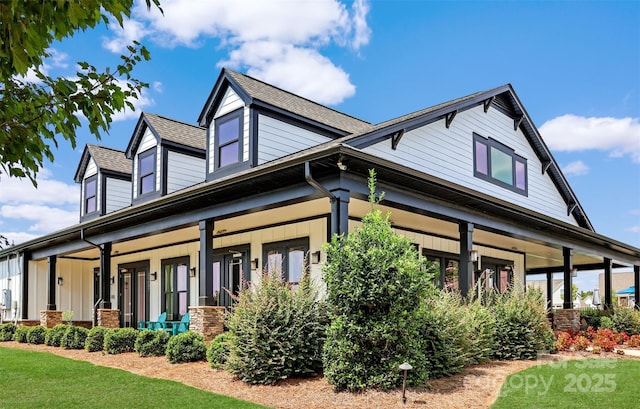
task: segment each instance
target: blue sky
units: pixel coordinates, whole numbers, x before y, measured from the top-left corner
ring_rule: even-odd
[[[123,30],[115,24],[82,33],[54,45],[54,57],[45,64],[50,74],[72,76],[78,61],[88,61],[97,66],[115,66],[124,45],[136,38],[149,48],[153,60],[141,64],[133,74],[151,86],[135,104],[139,111],[120,114],[109,133],[99,143],[85,130],[80,131],[76,150],[63,144],[54,152],[56,159],[39,174],[39,188],[36,192],[27,180],[0,178],[0,234],[17,243],[75,224],[79,217],[79,186],[72,182],[84,145],[91,142],[125,150],[141,109],[194,124],[222,66],[227,66],[368,121],[376,123],[481,90],[510,82],[563,170],[597,232],[640,248],[640,1],[539,2],[525,1],[295,1],[291,0],[231,2],[227,1],[163,0],[164,17],[155,12],[150,13],[139,4]]]

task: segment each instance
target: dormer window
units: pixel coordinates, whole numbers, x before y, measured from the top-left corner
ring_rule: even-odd
[[[84,203],[84,213],[87,214],[95,212],[97,209],[97,176],[95,175],[85,179],[84,184],[84,192],[85,196]]]
[[[242,158],[242,110],[238,110],[215,120],[215,169],[241,162]]]
[[[474,134],[473,136],[474,150],[474,176],[499,186],[506,188],[522,195],[527,195],[527,160],[516,154],[514,150],[493,139]]]
[[[155,149],[151,149],[139,154],[138,161],[138,189],[139,195],[143,195],[155,191],[155,182],[156,154]]]

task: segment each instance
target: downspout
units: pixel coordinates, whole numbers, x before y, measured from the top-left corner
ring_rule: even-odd
[[[337,202],[337,197],[326,188],[313,178],[311,174],[310,165],[307,160],[305,163],[305,179],[311,186],[315,188],[329,198],[331,202]]]
[[[102,296],[100,296],[96,303],[93,305],[92,318],[92,327],[95,327],[97,324],[97,307],[103,300]],[[103,247],[88,240],[84,238],[84,229],[81,228],[80,232],[81,238],[81,240],[99,249],[100,253],[100,258],[102,259],[104,251]],[[102,294],[102,287],[100,290],[100,294]],[[102,277],[102,273],[101,271],[101,275]]]

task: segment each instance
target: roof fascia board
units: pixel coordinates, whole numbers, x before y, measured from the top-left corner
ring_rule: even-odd
[[[132,159],[133,155],[139,144],[142,137],[143,137],[145,128],[150,126],[145,117],[144,111],[142,112],[135,127],[131,138],[127,147],[125,151],[125,157],[128,159]]]
[[[252,107],[255,107],[258,112],[279,120],[283,120],[296,126],[315,132],[321,131],[325,136],[333,135],[334,139],[336,136],[341,137],[351,134],[349,132],[314,121],[295,113],[271,105],[260,100],[254,99],[251,104]]]
[[[88,145],[85,145],[82,156],[75,173],[74,178],[75,183],[81,183],[84,174],[88,165],[91,155],[89,151]]]
[[[223,69],[214,86],[197,120],[198,126],[205,127],[213,114],[215,108],[223,97],[227,87],[231,87],[235,91],[247,106],[252,103],[253,99],[244,88],[239,85],[228,73],[226,69]]]

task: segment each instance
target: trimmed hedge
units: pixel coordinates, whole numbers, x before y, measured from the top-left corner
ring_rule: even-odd
[[[60,342],[60,346],[66,349],[84,349],[89,330],[85,328],[71,325],[69,325]]]
[[[12,323],[6,323],[0,325],[0,342],[12,341],[16,330],[16,326]]]
[[[49,346],[60,347],[61,342],[62,338],[68,327],[68,325],[64,324],[58,324],[52,328],[46,330],[45,339],[45,345]]]
[[[232,340],[232,334],[229,332],[225,332],[216,336],[211,342],[207,350],[207,360],[213,369],[217,369],[221,367],[226,364],[229,355],[230,349],[230,344]]]
[[[27,338],[30,328],[30,327],[22,325],[17,327],[14,336],[14,340],[20,343],[27,343]]]
[[[27,336],[27,342],[30,344],[44,344],[47,331],[43,326],[39,325],[38,326],[34,326],[29,329]]]
[[[116,328],[106,330],[104,337],[104,348],[107,353],[112,354],[118,354],[126,352],[133,352],[135,348],[135,342],[138,334],[138,330],[131,328]]]
[[[167,343],[165,356],[171,364],[182,363],[198,361],[202,361],[206,359],[206,347],[203,335],[190,331],[188,331],[171,337]]]
[[[135,351],[141,356],[165,356],[167,344],[171,336],[167,331],[161,330],[145,330],[139,332],[136,339],[134,347]]]
[[[104,350],[104,334],[107,329],[101,325],[94,327],[88,332],[84,348],[89,352],[96,352]]]

